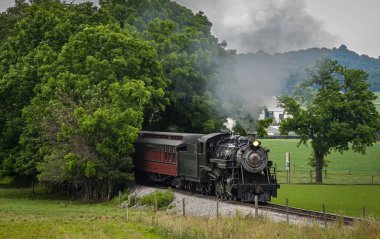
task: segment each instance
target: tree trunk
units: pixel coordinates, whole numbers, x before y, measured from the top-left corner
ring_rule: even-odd
[[[314,149],[315,168],[316,176],[316,183],[322,183],[322,171],[323,165],[324,153],[318,151]]]

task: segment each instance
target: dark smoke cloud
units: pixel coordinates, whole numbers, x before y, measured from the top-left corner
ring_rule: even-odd
[[[303,0],[237,0],[233,1],[229,0],[177,0],[177,3],[184,5],[190,8],[194,11],[203,11],[210,19],[213,24],[213,33],[221,40],[226,40],[230,49],[236,49],[240,52],[256,52],[262,50],[269,53],[282,52],[301,49],[304,48],[333,46],[337,38],[324,30],[322,23],[307,13],[305,9],[305,4]]]

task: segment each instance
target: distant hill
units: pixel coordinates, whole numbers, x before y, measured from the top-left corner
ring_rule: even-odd
[[[305,80],[307,76],[305,69],[313,66],[317,60],[324,58],[330,58],[338,61],[340,64],[349,68],[355,68],[364,70],[369,74],[368,81],[371,84],[370,89],[373,91],[380,91],[380,57],[376,59],[365,55],[360,55],[353,51],[351,51],[344,45],[342,45],[338,48],[329,49],[325,48],[314,48],[283,53],[269,54],[263,52],[242,54],[237,54],[237,63],[244,65],[258,63],[266,63],[285,72],[284,77],[284,92],[290,92],[293,87],[298,81]]]

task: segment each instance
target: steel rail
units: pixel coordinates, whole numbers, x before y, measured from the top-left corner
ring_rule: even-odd
[[[259,204],[258,209],[265,210],[269,211],[284,214],[294,215],[299,217],[308,218],[314,219],[323,222],[323,221],[330,222],[342,222],[346,225],[352,225],[355,221],[360,222],[364,220],[361,218],[352,217],[334,214],[315,211],[292,207],[288,207],[281,205],[270,203],[266,203],[264,204]],[[200,198],[223,202],[223,203],[227,203],[235,205],[247,206],[253,208],[256,206],[252,203],[222,199],[212,195],[206,195],[194,192],[183,190],[171,188],[172,192],[177,192],[188,196],[192,196]],[[168,188],[161,185],[148,185],[138,184],[142,186],[147,186],[160,189],[166,189]]]

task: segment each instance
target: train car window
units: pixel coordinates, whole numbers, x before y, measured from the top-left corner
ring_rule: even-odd
[[[181,146],[177,148],[179,152],[180,151],[187,151],[187,147],[188,146],[185,145]]]
[[[214,156],[214,157],[219,158],[221,157],[222,149],[223,151],[223,146],[218,146],[215,151]]]

